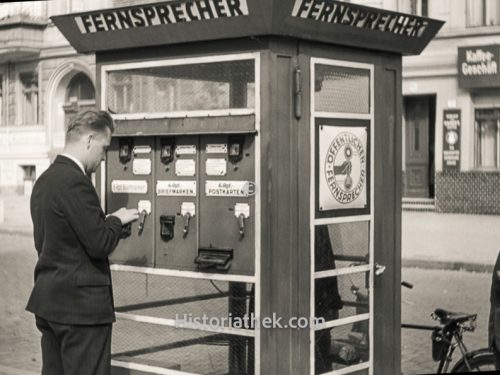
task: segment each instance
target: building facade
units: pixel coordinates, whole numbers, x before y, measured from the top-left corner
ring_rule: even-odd
[[[53,15],[98,8],[116,6],[109,0],[93,1],[55,0],[5,3],[0,4],[0,193],[22,193],[29,194],[34,181],[48,166],[56,154],[61,151],[64,145],[65,124],[69,116],[82,108],[95,105],[95,59],[93,55],[78,55],[48,18]]]
[[[500,46],[500,2],[493,0],[358,0],[357,3],[444,20],[445,24],[437,36],[420,56],[404,57],[403,62],[403,100],[404,104],[403,171],[404,201],[417,203],[436,211],[481,214],[500,214],[500,135]],[[51,160],[64,146],[64,126],[71,114],[86,106],[94,106],[95,60],[94,55],[78,55],[48,18],[52,15],[133,4],[141,2],[136,0],[107,0],[95,1],[56,0],[45,2],[0,3],[0,191],[29,192],[33,182],[48,166]]]
[[[360,1],[366,4],[442,20],[446,22],[436,37],[420,56],[407,57],[403,59],[404,130],[403,149],[403,167],[404,201],[426,204],[437,212],[481,214],[500,214],[500,134],[499,130],[500,118],[500,2],[493,0],[383,0],[379,1]]]

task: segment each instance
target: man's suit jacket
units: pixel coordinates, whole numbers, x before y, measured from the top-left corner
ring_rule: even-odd
[[[490,296],[490,306],[489,329],[489,348],[495,346],[497,352],[500,352],[500,252],[499,252],[493,272],[492,279],[491,291]]]
[[[27,305],[27,310],[49,321],[64,324],[87,325],[112,323],[115,319],[108,256],[116,247],[120,238],[122,225],[120,219],[114,216],[106,218],[101,208],[97,194],[90,180],[74,162],[68,158],[58,155],[54,162],[39,178],[35,184],[31,198],[31,213],[34,229],[35,247],[38,253],[38,261],[35,268],[35,284]]]

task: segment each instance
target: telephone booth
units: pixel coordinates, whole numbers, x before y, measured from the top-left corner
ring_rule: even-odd
[[[117,322],[114,326],[112,353],[113,374],[193,374],[216,375],[400,374],[401,92],[401,55],[419,54],[443,24],[439,21],[331,0],[176,0],[53,17],[53,21],[79,53],[96,53],[98,106],[112,113],[117,127],[105,161],[94,178],[106,213],[124,206],[139,208],[140,220],[123,229],[123,238],[111,258]]]

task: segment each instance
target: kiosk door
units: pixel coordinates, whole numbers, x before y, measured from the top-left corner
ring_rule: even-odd
[[[311,192],[314,205],[311,210],[312,300],[311,308],[318,323],[313,329],[311,374],[369,374],[372,367],[373,267],[373,190],[372,186],[373,118],[373,65],[313,58],[311,64],[313,81],[311,94],[312,102],[311,138],[315,141],[312,155],[314,166],[311,172]]]

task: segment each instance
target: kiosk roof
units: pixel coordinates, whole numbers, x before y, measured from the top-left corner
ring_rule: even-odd
[[[334,0],[175,0],[108,9],[104,9],[51,17],[55,24],[78,52],[84,53],[193,42],[273,35],[327,43],[396,53],[406,55],[419,54],[436,34],[445,22],[437,20]]]

